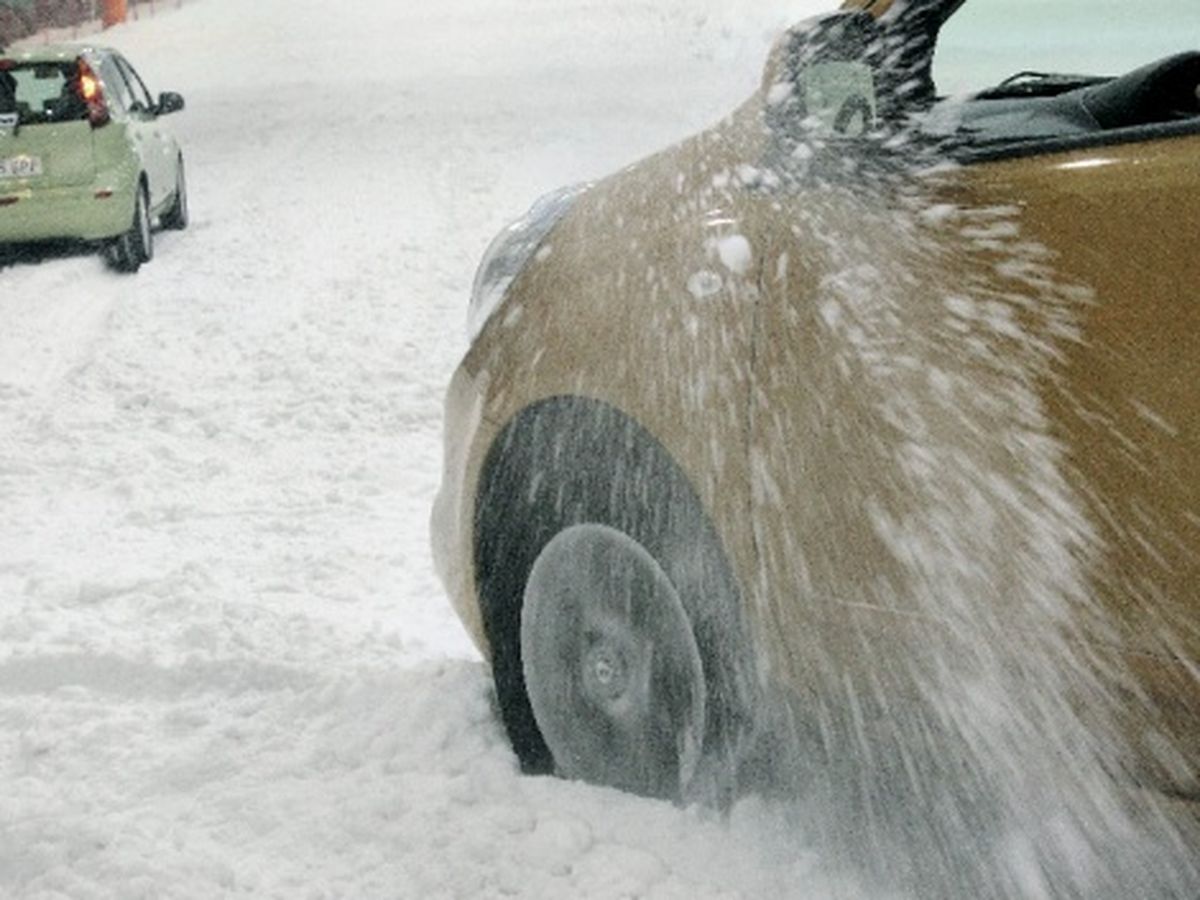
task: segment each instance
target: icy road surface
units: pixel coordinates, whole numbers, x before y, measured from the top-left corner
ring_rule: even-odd
[[[319,0],[194,0],[103,35],[130,56],[153,91],[181,90],[189,108],[173,120],[187,152],[194,224],[186,233],[159,233],[156,259],[134,278],[110,274],[94,255],[72,255],[0,269],[0,897],[12,898],[257,897],[317,898],[826,896],[853,889],[824,880],[797,834],[774,830],[770,816],[743,808],[728,828],[697,813],[554,780],[520,778],[491,707],[489,678],[451,613],[430,566],[426,521],[439,474],[441,394],[464,343],[464,314],[475,263],[493,233],[545,189],[602,174],[716,119],[753,89],[772,28],[798,9],[782,2],[748,17],[714,1],[445,0],[437,5],[360,0],[346,14]]]

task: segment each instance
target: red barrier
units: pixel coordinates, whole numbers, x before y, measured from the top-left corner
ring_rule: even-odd
[[[97,16],[105,28],[147,14],[154,16],[158,3],[154,0],[0,0],[0,47],[45,31],[45,41],[62,37],[54,33],[55,29],[72,28],[72,37],[78,37],[80,27],[90,28]],[[174,8],[181,8],[184,0],[175,0]]]
[[[125,21],[127,13],[126,0],[104,0],[102,18],[102,23],[105,28]]]

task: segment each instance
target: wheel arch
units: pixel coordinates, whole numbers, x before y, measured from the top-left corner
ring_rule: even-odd
[[[538,728],[526,693],[520,649],[520,627],[524,588],[532,563],[553,536],[568,526],[591,521],[618,529],[638,541],[656,558],[679,591],[699,644],[709,691],[715,700],[705,733],[705,746],[720,747],[719,756],[732,754],[750,728],[756,684],[748,627],[742,612],[742,596],[718,534],[683,469],[647,428],[615,406],[590,398],[560,394],[523,408],[501,429],[485,455],[477,485],[472,545],[477,594],[484,634],[490,648],[500,713],[524,771],[550,773],[554,763]]]

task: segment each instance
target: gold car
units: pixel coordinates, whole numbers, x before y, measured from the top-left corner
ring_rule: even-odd
[[[1200,800],[1200,252],[1200,52],[1178,52],[1117,77],[1023,73],[965,96],[939,97],[930,73],[939,31],[964,0],[850,0],[841,10],[790,29],[773,48],[759,92],[715,127],[602,181],[552,194],[497,238],[480,268],[471,309],[473,342],[448,388],[443,478],[433,513],[434,557],[455,609],[492,666],[500,712],[522,767],[680,801],[716,801],[782,781],[806,791],[900,789],[927,799],[972,776],[1004,795],[1017,770],[1028,792],[1114,782]]]

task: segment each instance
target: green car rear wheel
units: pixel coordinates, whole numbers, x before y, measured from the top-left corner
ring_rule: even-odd
[[[153,239],[150,220],[149,203],[145,186],[139,188],[136,199],[133,220],[129,229],[112,241],[108,248],[108,260],[115,270],[127,273],[136,273],[143,262],[149,262],[153,257]]]

